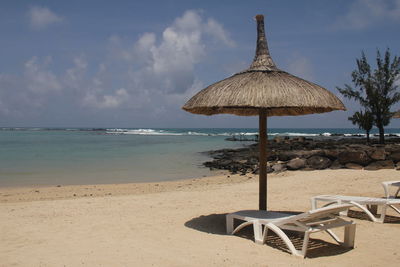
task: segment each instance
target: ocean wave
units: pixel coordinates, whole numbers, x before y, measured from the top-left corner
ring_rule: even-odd
[[[212,136],[235,137],[253,137],[259,134],[256,129],[243,129],[242,132],[240,128],[232,129],[227,128],[223,129],[211,129],[203,128],[192,129],[188,128],[176,129],[140,128],[133,129],[131,128],[80,128],[76,127],[60,128],[31,127],[33,128],[17,127],[0,127],[0,131],[52,131],[85,132],[98,132],[103,134],[116,135],[138,135],[161,136]],[[300,137],[324,137],[328,138],[343,137],[365,137],[366,133],[352,129],[330,129],[312,129],[285,129],[281,131],[275,127],[275,129],[271,128],[268,136],[273,137],[277,136]],[[400,137],[400,130],[397,128],[385,133],[385,137]],[[370,134],[371,137],[376,137],[379,135],[375,132]]]
[[[231,132],[215,133],[211,132],[189,131],[191,130],[179,132],[167,130],[151,129],[125,129],[117,128],[115,129],[108,129],[106,130],[106,134],[115,134],[138,135],[154,135],[177,136],[254,136],[258,134],[259,133],[253,132]]]
[[[190,131],[190,130],[178,132],[178,131],[155,129],[120,129],[107,129],[106,134],[119,134],[134,135],[173,136],[220,136],[231,137],[233,136],[238,137],[243,136],[250,137],[258,135],[258,132],[224,132],[218,133],[212,132]],[[301,137],[333,137],[337,136],[350,137],[365,137],[367,134],[359,132],[351,133],[339,133],[323,132],[319,133],[285,132],[269,132],[267,136],[278,136]],[[384,136],[396,136],[400,137],[400,133],[388,133]],[[375,134],[371,134],[371,136],[378,136]]]
[[[120,129],[116,128],[118,129],[107,129],[106,132],[108,134],[118,134],[137,135],[183,135],[179,133],[169,132],[164,130],[144,129]]]
[[[302,136],[307,137],[307,136],[311,137],[316,136],[320,136],[320,134],[312,133],[303,133],[289,132],[285,132],[283,133],[268,133],[269,136]]]

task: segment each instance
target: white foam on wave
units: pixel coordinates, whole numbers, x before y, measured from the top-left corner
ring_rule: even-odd
[[[146,128],[136,129],[132,129],[116,128],[114,129],[106,129],[106,134],[115,134],[138,135],[142,135],[165,136],[224,136],[228,137],[233,136],[237,137],[240,136],[254,136],[258,135],[258,132],[226,132],[216,133],[204,131],[204,132],[200,131],[186,130],[188,131],[170,130],[166,130]],[[327,132],[319,133],[285,132],[273,132],[267,134],[270,136],[290,136],[297,137],[301,136],[308,137],[317,137],[319,136],[330,137],[335,135],[335,133]],[[346,137],[359,136],[366,136],[366,134],[361,132],[355,133],[343,133],[342,135]],[[393,135],[400,137],[400,133],[388,133],[384,136]],[[373,136],[373,134],[370,135]]]
[[[187,135],[205,136],[208,136],[212,134],[202,133],[189,131],[188,130]],[[184,135],[184,133],[180,134],[183,135]]]
[[[346,137],[350,137],[358,135],[362,136],[366,136],[366,134],[362,133],[350,133],[352,134],[344,133],[346,134],[342,134]]]
[[[182,135],[181,133],[177,133],[169,132],[163,130],[145,129],[107,129],[106,133],[109,134],[118,134],[137,135]]]
[[[285,132],[283,133],[268,133],[268,135],[273,136],[318,136],[321,134],[305,133],[295,133],[289,132]]]
[[[187,135],[196,136],[254,136],[259,133],[253,132],[246,132],[228,133],[230,132],[219,133],[201,132],[195,131],[175,132],[166,130],[146,129],[126,129],[117,128],[113,129],[107,129],[106,132],[108,134],[115,134],[138,135],[153,135],[176,136],[189,136]]]

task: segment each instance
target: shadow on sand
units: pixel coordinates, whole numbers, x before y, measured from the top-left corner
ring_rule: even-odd
[[[351,218],[355,218],[355,219],[371,221],[371,220],[366,213],[361,211],[355,210],[349,210],[348,213],[348,217]],[[400,217],[396,216],[387,215],[386,214],[384,223],[395,224],[400,224]]]
[[[222,235],[226,235],[226,218],[225,220],[226,213],[222,214],[217,214],[203,215],[192,219],[186,222],[185,226],[192,229],[210,234]],[[342,254],[350,250],[349,248],[345,248],[335,243],[327,242],[323,240],[311,238],[308,247],[307,258],[314,258],[326,256],[332,256]],[[266,245],[290,254],[290,252],[283,241],[273,232],[269,230],[267,238]],[[247,226],[234,235],[248,240],[254,242],[253,230],[252,226]],[[291,241],[297,249],[301,250],[303,238],[298,232],[287,232],[288,235]],[[298,214],[300,212],[291,212],[283,211],[286,213]],[[235,221],[235,228],[239,222]]]
[[[224,235],[226,235],[226,221],[225,216],[226,218],[227,213],[223,213],[225,214],[216,214],[204,215],[194,218],[190,220],[185,223],[185,226],[192,229],[211,234]]]

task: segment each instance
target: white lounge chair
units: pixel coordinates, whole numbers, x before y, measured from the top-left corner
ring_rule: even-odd
[[[355,196],[331,195],[320,195],[311,198],[312,209],[317,209],[318,205],[317,201],[328,202],[324,207],[334,203],[337,204],[351,204],[359,208],[368,215],[371,220],[375,222],[383,223],[385,219],[387,207],[391,208],[400,214],[400,209],[396,208],[395,205],[400,205],[400,199],[386,198],[375,198]],[[347,215],[347,211],[341,213],[341,215]],[[377,218],[373,213],[380,214]]]
[[[253,225],[254,235],[255,242],[259,244],[265,244],[268,232],[270,230],[277,234],[286,245],[292,254],[297,256],[306,257],[310,234],[318,232],[325,231],[337,242],[341,245],[347,247],[354,247],[355,233],[356,226],[354,222],[344,220],[336,215],[340,212],[349,209],[351,205],[346,204],[344,205],[334,205],[306,212],[296,215],[280,212],[270,212],[259,210],[248,210],[240,211],[226,215],[227,234],[234,234],[246,226]],[[304,233],[303,245],[301,250],[297,250],[283,230],[294,231]],[[344,241],[342,242],[337,235],[333,233],[330,229],[344,226]],[[234,219],[245,221],[234,229]]]
[[[397,197],[399,192],[400,192],[400,181],[384,181],[386,182],[382,182],[382,186],[383,186],[386,198],[395,198]],[[397,189],[396,193],[392,196],[390,196],[390,187],[397,187]]]

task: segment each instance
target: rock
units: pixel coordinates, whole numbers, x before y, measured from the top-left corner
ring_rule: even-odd
[[[338,159],[341,164],[354,163],[361,165],[367,165],[371,160],[370,158],[365,151],[357,151],[353,150],[351,151],[347,150],[349,151],[344,151],[340,153],[339,152]]]
[[[271,166],[267,165],[267,173],[270,173],[274,171]],[[254,174],[259,174],[259,168],[257,167],[251,172]]]
[[[400,162],[400,152],[396,152],[392,153],[389,157],[390,159],[397,163],[398,162]]]
[[[299,158],[308,158],[312,156],[317,156],[315,155],[321,156],[325,155],[324,151],[320,150],[291,150],[287,151],[280,151],[276,153],[277,158],[282,161],[288,161],[292,159]]]
[[[302,143],[306,141],[306,138],[303,136],[299,136],[301,137],[294,138],[294,141],[301,142]]]
[[[386,158],[386,154],[384,149],[376,149],[378,150],[374,150],[370,155],[370,158],[374,160],[385,160]]]
[[[338,156],[341,151],[336,149],[331,149],[333,150],[327,149],[325,149],[324,152],[324,156],[328,157],[329,159],[333,160],[337,159]]]
[[[289,170],[297,170],[305,167],[306,163],[306,160],[301,158],[296,158],[291,160],[286,164],[286,165]]]
[[[340,160],[337,160],[333,161],[333,162],[330,167],[330,169],[339,169],[343,168],[343,165],[338,161]]]
[[[287,161],[297,157],[297,154],[293,151],[280,151],[276,153],[276,159],[283,161]]]
[[[283,137],[279,137],[274,141],[269,140],[267,148],[267,156],[269,167],[267,167],[267,172],[278,171],[283,171],[287,168],[293,170],[299,169],[306,170],[320,169],[325,167],[324,164],[329,165],[331,169],[336,169],[346,167],[359,169],[369,165],[368,169],[388,168],[393,165],[389,163],[376,163],[369,166],[373,161],[383,161],[390,160],[397,164],[399,170],[400,168],[400,138],[388,138],[385,145],[380,145],[376,144],[377,140],[372,139],[372,145],[365,145],[365,140],[362,138],[322,139],[310,139],[296,138],[288,139]],[[244,148],[230,149],[225,149],[203,152],[214,159],[203,164],[211,169],[222,169],[227,170],[233,173],[243,174],[252,172],[258,173],[259,144],[255,143]],[[320,158],[327,158],[332,162],[325,160]]]
[[[267,173],[272,173],[274,171],[271,166],[267,166]]]
[[[363,169],[363,166],[358,164],[352,163],[349,163],[345,164],[345,167],[349,169],[354,169],[356,170]]]
[[[385,160],[381,161],[376,161],[371,163],[363,169],[367,170],[371,170],[388,169],[392,169],[394,168],[394,164],[393,161],[389,160]]]
[[[219,159],[221,160],[217,160],[216,163],[217,164],[221,166],[227,166],[231,165],[233,161],[230,159]]]
[[[317,156],[313,156],[309,158],[308,158],[306,162],[307,162],[308,167],[315,169],[324,169],[328,168],[331,164],[332,163],[331,160],[325,157]]]
[[[278,172],[285,171],[286,169],[286,168],[285,164],[277,163],[279,164],[274,164],[272,167],[272,168],[274,172]]]
[[[247,163],[253,165],[257,165],[258,163],[258,158],[250,157],[247,161]]]

